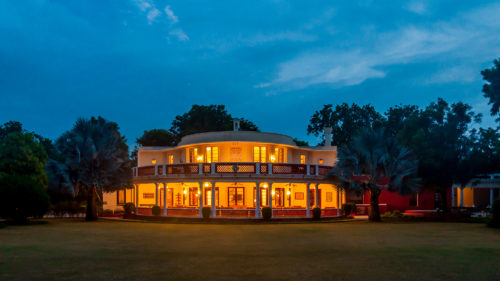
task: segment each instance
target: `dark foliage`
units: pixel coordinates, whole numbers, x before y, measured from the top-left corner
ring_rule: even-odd
[[[262,218],[265,220],[270,220],[272,217],[272,209],[269,207],[263,207],[261,210],[262,214]]]
[[[321,218],[321,209],[316,207],[317,208],[313,208],[312,211],[312,215],[313,219],[315,219],[316,220]]]
[[[158,206],[156,205],[152,207],[152,215],[156,216],[160,216],[162,211],[162,209]]]

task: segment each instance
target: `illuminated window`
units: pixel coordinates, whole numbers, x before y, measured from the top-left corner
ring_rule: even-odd
[[[324,164],[324,160],[323,159],[319,159],[319,164]]]
[[[304,155],[300,155],[300,164],[305,164],[306,162],[306,156]]]
[[[122,205],[126,203],[126,190],[118,190],[117,193],[117,203],[118,205]]]
[[[206,147],[206,161],[209,163],[214,162],[218,162],[219,160],[219,152],[218,147]]]
[[[173,155],[169,155],[168,158],[168,162],[169,164],[173,164],[174,162],[174,156]]]
[[[198,149],[196,148],[190,148],[188,152],[189,153],[188,162],[191,163],[199,162],[203,162],[203,154],[199,155],[198,153]]]
[[[199,196],[198,189],[197,187],[192,187],[190,188],[189,189],[189,206],[197,206],[198,204],[198,200]]]
[[[267,192],[268,192],[267,188],[260,188],[261,197],[260,204],[261,202],[261,207],[267,206],[268,205],[268,201]],[[256,204],[256,189],[255,187],[253,191],[254,197],[254,201],[253,205],[255,208]]]
[[[244,188],[242,187],[228,187],[228,204],[230,207],[239,206],[244,206]]]
[[[265,163],[267,158],[266,151],[266,147],[264,146],[257,146],[255,147],[254,148],[254,162],[258,162]]]
[[[152,164],[156,164],[157,163],[156,159],[153,159],[152,162]]]
[[[270,156],[272,162],[284,163],[285,162],[284,157],[284,149],[282,148],[275,148],[274,151],[274,155]]]

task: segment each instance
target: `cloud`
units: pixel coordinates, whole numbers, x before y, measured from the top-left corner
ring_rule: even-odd
[[[150,26],[161,13],[158,9],[154,8],[152,8],[152,10],[151,8],[147,14],[148,24],[150,24]]]
[[[406,9],[414,13],[421,15],[425,14],[427,11],[427,6],[424,2],[420,1],[411,1],[406,7]]]
[[[444,69],[434,74],[428,79],[425,82],[425,84],[437,84],[448,83],[453,82],[466,83],[472,82],[481,77],[477,70],[479,68],[472,68],[469,66],[463,65]]]
[[[500,37],[496,35],[500,30],[500,21],[495,21],[496,15],[500,14],[500,5],[494,5],[474,11],[449,22],[437,22],[426,28],[413,26],[407,26],[394,31],[387,32],[370,39],[370,44],[360,45],[351,49],[328,48],[308,50],[289,60],[278,64],[276,76],[273,80],[263,83],[285,90],[301,89],[318,84],[329,84],[334,87],[339,87],[356,85],[373,78],[383,78],[388,74],[387,66],[419,62],[431,58],[436,61],[457,60],[472,62],[487,60],[498,55],[496,52],[500,52]],[[445,69],[428,78],[427,83],[445,83],[458,80],[468,82],[478,77],[460,67],[451,70]],[[358,42],[367,42],[364,38]]]
[[[169,5],[167,5],[164,9],[165,13],[172,24],[174,24],[178,22],[178,18],[171,9]]]
[[[266,34],[259,33],[252,38],[244,40],[250,45],[254,45],[267,43],[277,41],[282,41],[305,42],[311,42],[316,40],[317,36],[301,32],[293,31],[286,31],[282,32]]]
[[[152,7],[152,5],[149,1],[145,0],[134,0],[134,2],[140,10],[144,12],[148,9]]]
[[[176,37],[178,41],[182,42],[184,41],[188,41],[189,39],[188,35],[184,33],[185,32],[181,29],[175,29],[171,31],[170,30],[169,34]]]

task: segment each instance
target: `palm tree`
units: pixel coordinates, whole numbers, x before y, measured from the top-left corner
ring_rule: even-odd
[[[49,178],[55,178],[62,182],[58,186],[64,186],[68,180],[74,194],[82,192],[87,193],[87,200],[86,221],[97,220],[97,209],[96,200],[103,191],[112,191],[130,187],[132,177],[131,168],[131,161],[129,160],[128,149],[125,138],[119,135],[118,126],[115,122],[110,122],[101,117],[93,118],[87,119],[81,118],[77,120],[73,128],[59,137],[55,144],[60,153],[64,156],[64,161],[58,165],[52,164],[48,170],[51,175]]]
[[[380,221],[379,200],[379,196],[382,190],[396,191],[403,195],[416,192],[419,186],[416,176],[418,162],[412,153],[407,149],[401,146],[394,138],[387,135],[383,129],[374,130],[370,129],[363,129],[353,139],[350,145],[344,146],[339,149],[339,160],[333,174],[341,183],[344,187],[359,191],[370,190],[370,200],[371,210],[369,216],[369,221]]]

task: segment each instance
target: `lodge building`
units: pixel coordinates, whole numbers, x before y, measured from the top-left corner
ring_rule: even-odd
[[[138,166],[133,169],[133,189],[103,194],[104,209],[114,209],[127,202],[135,203],[137,214],[151,214],[152,207],[156,205],[162,208],[162,216],[201,216],[203,206],[211,208],[211,217],[236,217],[261,218],[261,207],[272,207],[274,217],[310,217],[312,208],[321,207],[323,216],[340,216],[340,209],[347,196],[344,191],[332,183],[328,176],[328,171],[334,168],[337,158],[337,149],[327,141],[324,146],[306,147],[298,147],[291,137],[279,134],[239,130],[239,120],[235,119],[233,123],[234,131],[209,132],[184,136],[176,147],[140,147],[138,153]]]

